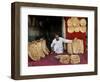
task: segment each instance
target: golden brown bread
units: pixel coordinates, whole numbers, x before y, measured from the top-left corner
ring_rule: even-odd
[[[79,55],[71,55],[70,58],[71,58],[71,62],[72,64],[76,64],[80,63],[80,59]]]
[[[68,64],[70,60],[70,56],[68,55],[58,55],[56,56],[55,57],[60,60],[58,61],[63,64]]]
[[[41,42],[43,53],[44,51],[44,54],[48,55],[49,54],[49,50],[46,45],[46,41],[44,40],[41,41]]]
[[[41,60],[39,59],[46,57],[44,56],[49,54],[49,50],[46,45],[46,41],[44,40],[36,40],[38,41],[33,41],[28,43],[28,54],[30,58],[34,61],[36,61]]]
[[[58,55],[54,57],[58,59],[60,63],[65,64],[69,64],[69,63],[73,64],[77,64],[80,63],[80,59],[79,55],[75,55],[71,54],[73,55]]]
[[[84,47],[83,40],[75,38],[74,39],[71,44],[70,42],[69,44],[68,42],[67,47],[68,54],[79,54],[79,53],[83,54],[84,52]]]
[[[68,27],[67,29],[69,33],[73,33],[74,31],[74,27]]]
[[[79,20],[78,17],[72,17],[68,19],[67,22],[67,26],[68,26],[67,30],[69,33],[78,32],[79,32],[79,31],[83,33],[86,32],[86,26],[87,22],[86,24],[86,19],[83,18]]]
[[[67,46],[67,51],[69,54],[73,54],[72,45],[72,43],[68,43]]]

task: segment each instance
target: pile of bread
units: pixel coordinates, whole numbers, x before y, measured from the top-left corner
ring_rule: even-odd
[[[59,58],[59,62],[63,64],[67,64],[71,63],[72,64],[76,64],[80,63],[80,59],[79,55],[70,55],[66,54],[68,55],[59,55],[55,56],[58,60]]]
[[[34,40],[36,41],[29,42],[28,45],[28,54],[30,58],[34,61],[37,61],[41,59],[41,58],[45,58],[45,56],[49,54],[49,50],[46,45],[46,40]]]
[[[59,58],[59,62],[63,64],[67,64],[71,63],[72,64],[76,64],[80,63],[80,55],[84,53],[84,47],[83,40],[76,38],[74,38],[72,42],[73,43],[68,43],[67,46],[67,54],[64,54],[55,56],[58,60]]]
[[[67,46],[67,52],[70,54],[74,54],[72,53],[77,54],[83,54],[84,52],[84,45],[83,40],[76,38],[74,38],[72,42],[73,43],[68,43]]]
[[[82,33],[86,32],[86,19],[84,18],[79,19],[76,17],[72,17],[68,19],[67,22],[68,29],[67,29],[69,33],[78,32],[82,32]]]

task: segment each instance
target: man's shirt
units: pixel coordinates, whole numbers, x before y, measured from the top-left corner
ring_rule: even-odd
[[[55,53],[60,54],[58,53],[63,53],[63,43],[72,43],[72,40],[65,39],[61,37],[59,37],[59,40],[54,39],[51,44],[51,47],[54,49]]]

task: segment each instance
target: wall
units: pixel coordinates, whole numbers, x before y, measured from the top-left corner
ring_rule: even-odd
[[[0,11],[1,9],[0,14],[0,39],[1,37],[0,42],[0,82],[4,81],[7,82],[17,82],[14,80],[10,79],[10,71],[11,67],[10,69],[11,61],[10,62],[11,58],[10,60],[11,56],[11,2],[18,1],[32,2],[45,3],[61,4],[76,5],[81,5],[94,6],[98,6],[99,11],[98,12],[98,22],[100,22],[100,0],[1,0],[0,5]],[[61,82],[81,82],[79,81],[84,82],[86,81],[89,82],[91,81],[100,82],[100,70],[97,76],[87,76],[71,77],[57,78],[47,79],[43,79],[31,80],[27,80],[30,82],[41,82],[39,81],[44,82],[48,82],[46,81],[50,82],[54,81]],[[100,54],[99,56],[100,50],[98,53],[99,57],[98,55],[98,60],[99,58],[98,62],[100,62]],[[100,28],[98,28],[98,35],[100,35]],[[98,43],[98,50],[100,47],[99,48],[100,43]],[[21,81],[23,82],[27,82],[28,81],[26,80]],[[99,67],[98,69],[100,69],[100,64],[99,64],[98,68]],[[100,38],[98,38],[98,42],[100,41]],[[98,27],[100,26],[99,24]]]

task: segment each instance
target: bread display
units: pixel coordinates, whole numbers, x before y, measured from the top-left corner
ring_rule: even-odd
[[[46,57],[44,56],[49,54],[49,50],[46,45],[46,41],[44,40],[36,40],[38,41],[33,41],[28,44],[28,54],[31,59],[35,61],[41,60],[39,59]]]
[[[82,32],[82,33],[86,32],[86,26],[87,22],[86,24],[86,19],[83,18],[79,20],[78,17],[72,17],[68,19],[67,22],[67,26],[68,28],[67,29],[69,33],[78,32]]]
[[[74,39],[72,42],[73,43],[68,43],[67,46],[67,50],[69,54],[73,54],[71,53],[77,54],[81,54],[79,53],[83,54],[84,52],[84,47],[83,40],[75,38]]]
[[[73,55],[59,55],[55,56],[59,61],[59,62],[63,64],[67,64],[71,63],[72,64],[76,64],[80,63],[80,59],[79,55],[75,55],[71,54]]]
[[[72,40],[72,43],[67,43],[67,47],[66,45],[67,49],[66,48],[67,52],[67,55],[69,55],[69,65],[71,63],[72,64],[76,64],[80,63],[80,57],[81,53],[83,55],[85,52],[85,46],[86,48],[85,43],[86,38],[87,40],[86,36],[88,36],[86,34],[87,30],[88,22],[86,17],[68,17],[68,19],[67,17],[65,21],[67,21],[66,26],[66,37]],[[65,60],[63,59],[61,60],[58,61],[61,62]]]

